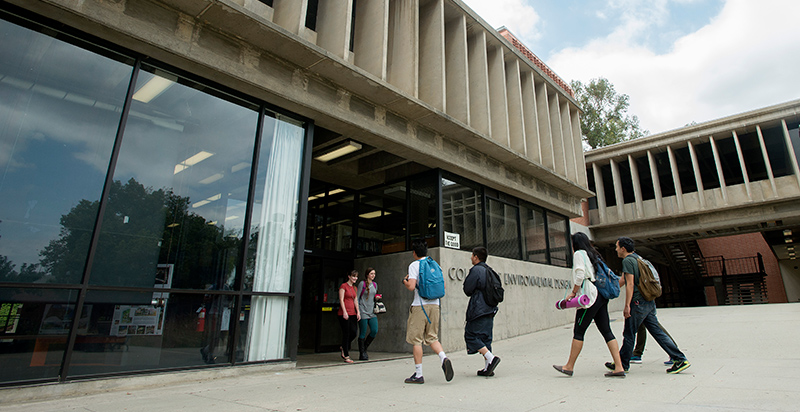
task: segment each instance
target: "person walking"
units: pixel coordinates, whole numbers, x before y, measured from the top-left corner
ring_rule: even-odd
[[[691,365],[672,339],[661,329],[656,313],[656,306],[655,301],[648,301],[644,299],[638,288],[640,274],[638,264],[639,257],[635,252],[634,241],[627,237],[620,237],[616,242],[617,255],[623,259],[622,266],[623,275],[620,286],[625,285],[626,295],[626,300],[623,312],[625,318],[623,346],[620,350],[620,357],[623,369],[627,371],[629,367],[635,340],[639,326],[644,324],[647,330],[667,354],[673,362],[672,366],[666,370],[667,373],[674,374],[680,373]],[[607,362],[606,367],[617,369],[616,363]]]
[[[405,379],[404,383],[415,384],[424,384],[424,379],[422,369],[423,345],[429,345],[438,355],[447,381],[451,381],[454,375],[454,371],[450,360],[446,355],[438,338],[440,315],[440,299],[425,299],[421,298],[417,289],[417,282],[419,278],[420,261],[427,257],[427,245],[424,240],[415,240],[412,244],[412,254],[414,261],[409,265],[407,274],[402,281],[403,285],[410,291],[414,291],[414,297],[408,314],[406,341],[413,346],[413,355],[415,371],[410,377]]]
[[[631,356],[630,363],[635,364],[641,364],[646,344],[647,333],[646,332],[646,328],[644,324],[643,324],[638,327],[636,338],[636,345]],[[673,337],[669,333],[659,322],[658,327],[671,339],[675,341]],[[664,365],[669,366],[673,365],[676,361],[669,359],[664,361]]]
[[[374,280],[376,275],[375,269],[371,267],[367,267],[365,274],[365,279],[359,283],[357,292],[358,296],[359,310],[361,317],[358,323],[359,327],[359,335],[358,339],[359,353],[359,360],[369,360],[367,350],[377,334],[378,330],[378,321],[377,316],[374,312],[375,301],[375,297],[377,293],[377,284]],[[368,329],[370,334],[367,336]]]
[[[360,313],[357,298],[356,290],[354,285],[358,278],[358,271],[354,270],[350,272],[346,282],[341,285],[338,291],[340,306],[338,312],[339,319],[342,332],[342,344],[340,347],[342,360],[347,363],[354,363],[349,354],[350,346],[357,333],[357,323],[360,318]]]
[[[593,319],[596,326],[602,335],[614,360],[615,366],[611,372],[605,373],[605,377],[615,377],[624,378],[625,374],[620,361],[620,356],[618,343],[611,329],[608,311],[608,300],[598,293],[592,284],[595,296],[589,296],[595,301],[587,308],[579,308],[576,313],[573,336],[568,362],[562,366],[552,365],[556,370],[568,376],[573,376],[575,363],[582,349],[585,333]],[[566,299],[570,300],[576,297],[585,279],[591,282],[595,282],[595,263],[602,259],[600,255],[590,242],[587,235],[581,231],[572,235],[573,255],[573,289]]]
[[[493,321],[499,307],[489,305],[484,297],[484,291],[489,283],[492,269],[485,263],[488,257],[488,250],[483,247],[477,247],[472,250],[471,261],[473,265],[464,281],[463,288],[464,293],[470,297],[466,312],[466,320],[464,336],[468,354],[480,353],[484,357],[485,363],[484,368],[477,371],[477,376],[494,376],[494,371],[501,359],[492,353]]]

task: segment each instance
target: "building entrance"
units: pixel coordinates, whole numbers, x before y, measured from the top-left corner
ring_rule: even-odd
[[[339,286],[346,281],[347,275],[353,267],[352,257],[346,253],[344,257],[334,253],[329,256],[321,256],[317,254],[306,253],[304,260],[303,282],[301,304],[300,330],[298,348],[298,354],[338,351],[341,341],[341,333],[337,315],[339,307],[338,292]]]

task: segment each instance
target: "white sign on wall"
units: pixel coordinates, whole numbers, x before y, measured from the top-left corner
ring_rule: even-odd
[[[456,233],[444,232],[444,246],[449,248],[460,249],[460,235]]]

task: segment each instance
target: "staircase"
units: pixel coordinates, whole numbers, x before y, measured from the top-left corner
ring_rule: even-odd
[[[669,274],[673,275],[668,279],[662,279],[662,286],[664,290],[662,306],[703,306],[707,305],[704,288],[709,281],[702,253],[696,241],[680,242],[661,245],[661,251],[667,259],[670,269]]]
[[[762,257],[759,253],[757,256],[731,259],[726,259],[722,256],[710,257],[704,260],[708,269],[713,278],[719,304],[734,305],[768,303],[766,280],[766,274]]]

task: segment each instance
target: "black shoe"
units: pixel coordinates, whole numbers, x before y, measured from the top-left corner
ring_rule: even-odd
[[[487,372],[487,370],[483,369],[477,371],[477,376],[484,376],[488,377],[496,375],[493,373],[495,372]]]
[[[366,350],[365,339],[358,339],[359,355],[359,360],[369,360]]]
[[[666,370],[666,372],[672,374],[676,374],[681,372],[686,369],[691,365],[688,361],[684,360],[683,361],[679,361],[674,363],[670,368]]]
[[[612,371],[616,370],[615,369],[615,364],[612,362],[606,362],[605,365],[605,367]],[[628,373],[628,369],[624,369],[624,372]]]
[[[405,379],[404,383],[411,384],[424,384],[424,377],[422,376],[416,377],[416,373],[415,373],[411,375],[411,377]]]
[[[454,376],[454,373],[453,368],[451,362],[449,358],[445,358],[442,364],[442,368],[444,372],[446,380],[448,382],[452,380]]]
[[[499,357],[495,356],[486,369],[487,373],[489,373],[493,374],[494,369],[495,369],[500,362],[501,360]]]

